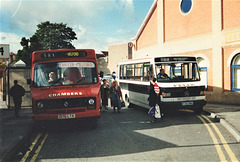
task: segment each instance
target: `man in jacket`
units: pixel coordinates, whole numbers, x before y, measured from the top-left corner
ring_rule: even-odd
[[[19,85],[17,80],[14,80],[14,85],[9,91],[9,95],[13,97],[14,104],[15,108],[15,117],[19,117],[19,110],[21,109],[22,97],[23,96],[25,95],[25,89],[20,85]]]

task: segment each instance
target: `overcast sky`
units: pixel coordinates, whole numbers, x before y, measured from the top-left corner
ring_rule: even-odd
[[[10,51],[15,53],[21,48],[20,41],[22,37],[30,38],[35,32],[38,24],[42,22],[49,21],[52,23],[65,23],[76,32],[78,40],[74,40],[72,43],[77,48],[92,48],[99,52],[103,50],[108,50],[108,44],[114,44],[128,42],[135,36],[152,4],[154,0],[0,0],[0,44],[10,44]]]

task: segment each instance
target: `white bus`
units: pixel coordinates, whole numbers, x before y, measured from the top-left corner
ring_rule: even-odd
[[[200,75],[198,66],[195,57],[183,56],[173,56],[169,57],[160,57],[152,58],[136,59],[124,61],[119,63],[119,83],[122,89],[123,97],[125,99],[126,105],[132,104],[147,108],[150,108],[148,104],[150,81],[151,78],[156,77],[157,79],[157,83],[160,88],[162,105],[166,111],[169,109],[192,109],[196,114],[202,113],[203,107],[206,103],[205,92],[205,87],[200,80]],[[160,71],[165,73],[164,75],[160,74]]]

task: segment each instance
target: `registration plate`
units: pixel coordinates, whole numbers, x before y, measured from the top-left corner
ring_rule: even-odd
[[[187,106],[195,104],[192,102],[182,102],[182,106]]]
[[[75,118],[75,114],[69,114],[65,115],[58,115],[58,119],[70,119]]]

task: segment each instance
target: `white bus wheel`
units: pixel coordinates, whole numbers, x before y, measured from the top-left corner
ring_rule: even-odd
[[[127,95],[125,97],[125,106],[129,108],[130,104],[130,101]]]

